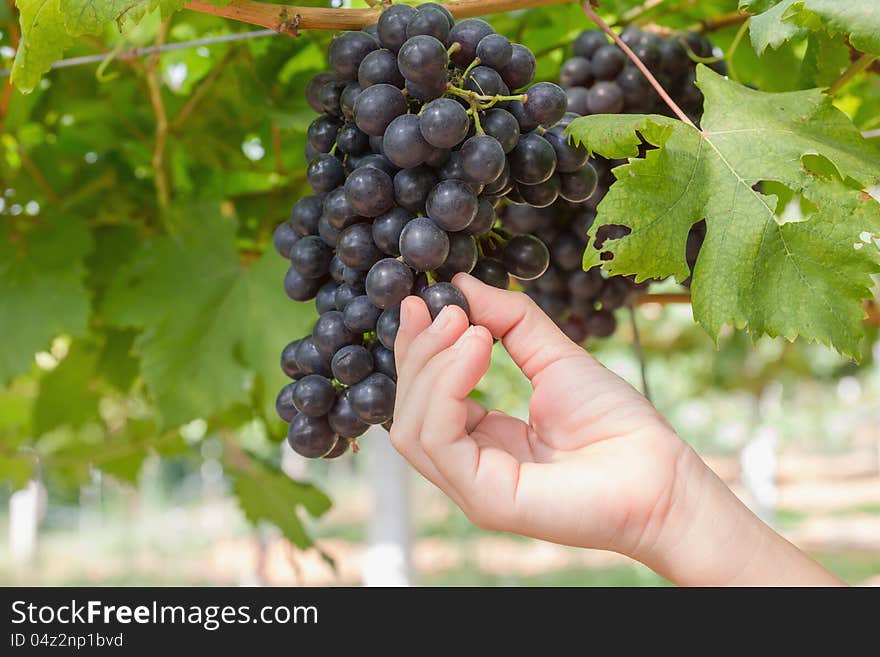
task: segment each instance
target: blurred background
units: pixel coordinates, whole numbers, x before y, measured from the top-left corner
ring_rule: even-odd
[[[304,189],[304,132],[314,116],[302,96],[308,78],[322,69],[329,32],[298,38],[245,34],[251,27],[184,11],[164,22],[155,14],[121,33],[115,27],[78,39],[64,56],[102,55],[104,63],[54,70],[26,97],[5,83],[0,98],[0,585],[316,585],[401,584],[470,585],[665,585],[665,581],[625,557],[477,530],[448,500],[399,461],[379,429],[361,439],[361,452],[330,462],[307,462],[290,452],[272,406],[284,378],[276,363],[282,346],[305,333],[313,318],[310,304],[292,304],[282,292],[284,264],[271,250],[271,233]],[[693,321],[689,305],[644,303],[635,309],[648,384],[655,404],[716,471],[762,518],[852,584],[880,585],[880,346],[876,325],[867,327],[863,362],[856,364],[824,346],[723,333],[718,347]],[[538,79],[555,80],[572,38],[587,25],[577,6],[555,6],[490,17],[496,29],[528,45],[538,55]],[[770,92],[798,88],[804,45],[793,41],[759,58],[734,25],[711,34],[716,46],[734,51],[730,76]],[[602,2],[606,18],[612,21],[650,4],[638,20],[680,28],[737,8],[736,0],[694,2]],[[484,404],[526,417],[529,385],[500,350],[478,391]],[[587,345],[608,367],[643,389],[630,315],[623,310],[615,337]],[[880,75],[863,75],[837,101],[863,131],[880,129]],[[0,4],[0,63],[6,75],[20,41],[15,7],[2,0]],[[135,48],[205,39],[202,44],[146,57]],[[657,292],[682,292],[672,283]]]

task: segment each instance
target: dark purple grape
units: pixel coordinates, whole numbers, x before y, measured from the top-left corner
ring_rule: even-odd
[[[502,148],[505,154],[509,153],[514,149],[520,138],[520,131],[519,124],[515,117],[509,112],[503,109],[497,108],[492,108],[484,113],[480,119],[484,132],[498,141]]]
[[[598,178],[595,169],[589,164],[572,173],[564,173],[560,174],[560,196],[566,200],[573,203],[580,203],[585,201],[592,196],[597,187]]]
[[[614,82],[598,82],[589,90],[587,100],[587,107],[590,114],[613,114],[620,113],[624,107],[624,101],[622,92],[619,86]]]
[[[320,94],[321,90],[326,83],[337,79],[333,73],[327,72],[323,72],[317,74],[310,79],[306,86],[305,92],[305,96],[308,104],[315,112],[322,113],[324,110],[320,100]]]
[[[437,79],[426,82],[419,82],[408,80],[406,82],[406,91],[410,97],[424,103],[440,98],[446,92],[447,79],[438,77]]]
[[[500,143],[495,138],[488,135],[476,135],[467,139],[460,149],[461,165],[464,173],[468,181],[486,184],[496,180],[501,174],[504,168],[505,160],[505,153]]]
[[[394,4],[383,10],[377,22],[377,30],[379,42],[382,46],[396,53],[407,39],[406,30],[408,23],[416,15],[416,9],[410,6]]]
[[[322,457],[321,458],[325,460],[330,460],[338,458],[346,453],[351,446],[351,441],[348,439],[343,437],[339,437],[333,449]],[[368,30],[368,28],[373,26],[367,26],[363,31],[368,31],[371,35],[376,36],[373,32]],[[328,421],[331,419],[328,413]]]
[[[334,297],[334,305],[336,310],[343,312],[354,299],[364,294],[365,291],[363,286],[354,285],[347,283],[342,283],[336,290]]]
[[[447,148],[435,148],[428,157],[425,162],[425,164],[433,168],[442,167],[447,162],[451,155],[451,150]]]
[[[290,222],[286,221],[278,225],[273,233],[273,245],[276,250],[282,257],[289,258],[291,249],[300,238],[297,232],[293,227]]]
[[[476,48],[476,56],[480,58],[482,64],[497,70],[502,68],[510,62],[513,52],[512,43],[505,37],[498,34],[489,34],[481,39]]]
[[[371,167],[381,170],[393,177],[399,169],[396,167],[381,154],[371,154],[365,156],[360,160],[356,169]]]
[[[456,22],[451,12],[444,6],[440,4],[433,2],[427,2],[419,5],[418,8],[421,9],[425,9],[429,7],[434,8],[440,11],[447,19],[450,30]]]
[[[551,257],[553,261],[561,270],[568,271],[573,271],[580,270],[585,246],[582,240],[580,239],[571,232],[563,232],[551,243],[550,247]]]
[[[478,206],[478,198],[467,184],[459,180],[443,180],[431,190],[426,203],[426,213],[439,227],[447,231],[459,231],[467,227],[475,218]]]
[[[557,85],[547,82],[538,82],[527,89],[527,100],[524,104],[525,111],[536,123],[546,126],[551,126],[561,119],[567,109],[567,97],[565,91]]]
[[[419,117],[420,130],[426,142],[437,148],[451,148],[457,145],[466,137],[470,124],[470,120],[464,108],[457,101],[447,98],[439,98],[426,104],[422,110]]]
[[[366,293],[372,303],[379,308],[385,309],[398,306],[403,299],[410,294],[414,282],[412,270],[401,261],[391,258],[386,258],[374,264],[367,275],[366,282]]]
[[[321,197],[309,195],[298,200],[294,205],[291,212],[290,220],[290,224],[300,236],[304,236],[317,234],[317,228],[322,212],[322,201]]]
[[[426,35],[434,37],[445,44],[451,26],[446,14],[442,11],[440,7],[434,5],[432,6],[417,6],[416,13],[410,20],[406,28],[406,36],[409,38],[419,35]]]
[[[323,314],[317,319],[313,328],[312,337],[313,342],[319,353],[329,360],[337,351],[344,346],[352,344],[359,344],[362,339],[360,335],[352,332],[345,326],[342,312],[337,310]]]
[[[608,39],[603,31],[596,29],[586,30],[580,33],[573,43],[573,51],[576,56],[583,57],[589,59],[599,48],[608,44]]]
[[[557,162],[556,171],[560,173],[572,173],[583,167],[587,162],[589,155],[588,150],[582,145],[576,145],[570,142],[568,138],[564,133],[564,127],[557,125],[547,130],[543,135],[544,139],[548,141],[555,150]]]
[[[349,80],[355,80],[358,76],[358,67],[367,54],[380,47],[375,38],[362,31],[348,31],[337,34],[330,43],[328,50],[328,60],[331,67],[339,77]]]
[[[672,75],[676,75],[688,69],[691,62],[686,50],[676,37],[665,39],[659,46],[661,59],[660,66],[660,70]]]
[[[509,91],[497,71],[487,66],[475,66],[468,74],[463,82],[463,88],[483,96],[507,95]]]
[[[288,432],[288,443],[295,452],[307,458],[321,458],[332,450],[335,446],[337,437],[328,422],[326,417],[312,417],[302,414],[298,414],[292,419]]]
[[[560,185],[559,175],[554,173],[550,178],[540,183],[533,185],[518,184],[517,188],[524,201],[529,205],[538,208],[548,207],[555,202],[559,195]]]
[[[377,321],[382,311],[373,304],[366,295],[360,295],[350,300],[345,307],[343,313],[343,319],[347,328],[356,333],[364,333],[376,330]]]
[[[396,385],[389,377],[380,373],[373,373],[363,380],[349,388],[349,396],[352,408],[358,417],[369,424],[380,424],[392,418],[396,393]]]
[[[480,41],[487,36],[494,33],[494,29],[485,21],[481,19],[471,18],[457,22],[451,29],[446,42],[447,47],[459,42],[460,48],[451,55],[451,59],[457,66],[464,68],[472,62],[476,56],[476,50]]]
[[[594,76],[596,80],[605,81],[612,80],[616,78],[623,68],[626,62],[626,56],[616,45],[608,44],[599,48],[594,54],[591,59],[591,64]]]
[[[372,225],[372,233],[373,241],[382,252],[391,256],[400,256],[399,246],[400,234],[406,224],[415,217],[403,207],[396,207],[387,213],[376,218]]]
[[[578,265],[568,278],[567,287],[572,296],[583,299],[594,299],[604,285],[604,279],[601,275],[598,269],[587,271],[582,271]]]
[[[458,180],[466,183],[474,194],[478,195],[482,192],[484,185],[478,182],[468,181],[462,165],[462,159],[460,151],[452,151],[447,161],[437,170],[438,176],[441,180]]]
[[[311,417],[317,417],[325,415],[331,408],[335,400],[335,390],[329,379],[316,374],[310,374],[293,384],[292,397],[292,402],[298,412]]]
[[[364,433],[370,426],[361,420],[354,411],[351,404],[349,391],[345,390],[338,395],[335,403],[328,416],[329,425],[335,433],[341,436],[340,442],[344,439],[353,439],[358,437]]]
[[[545,244],[532,235],[516,235],[505,244],[502,254],[502,261],[506,269],[515,277],[522,280],[533,280],[545,272],[549,264],[549,252]]]
[[[392,179],[388,174],[381,170],[373,167],[363,167],[353,171],[345,181],[344,186],[345,194],[355,212],[364,217],[376,217],[390,210],[394,205],[394,187]]]
[[[308,142],[314,149],[320,153],[329,153],[336,141],[337,134],[341,126],[340,120],[334,116],[323,114],[314,120],[309,126],[307,132],[307,138]]]
[[[375,371],[387,375],[392,381],[397,382],[397,373],[394,352],[386,348],[380,344],[376,344],[373,348],[372,353]]]
[[[355,269],[344,265],[343,274],[343,282],[355,288],[364,288],[366,279],[366,270]]]
[[[338,187],[330,192],[324,197],[322,218],[325,218],[334,229],[338,230],[342,230],[349,226],[364,220],[357,212],[346,194],[344,187]]]
[[[538,123],[526,112],[524,103],[518,100],[514,100],[506,104],[507,111],[511,113],[517,121],[521,133],[525,134],[534,130],[538,127]]]
[[[536,59],[530,49],[523,45],[519,44],[513,44],[511,58],[509,62],[498,71],[506,85],[512,91],[522,88],[529,84],[533,80],[536,69]]]
[[[582,343],[588,336],[588,335],[584,321],[578,317],[574,316],[570,316],[559,324],[559,327],[569,339],[578,344]]]
[[[377,136],[383,136],[387,127],[396,117],[406,113],[407,109],[406,100],[401,90],[391,85],[379,83],[371,86],[359,93],[354,103],[353,112],[354,121],[359,128],[368,135]]]
[[[431,190],[438,182],[437,177],[433,170],[425,165],[400,170],[394,177],[393,183],[395,200],[399,206],[413,212],[424,212],[426,200]]]
[[[509,155],[511,178],[520,183],[530,185],[538,184],[550,178],[556,170],[556,155],[553,146],[545,139],[539,135],[533,133],[531,134],[523,135],[516,147]]]
[[[344,183],[345,179],[345,171],[342,162],[334,156],[326,154],[318,154],[309,164],[307,170],[307,178],[309,183],[314,191],[319,194],[325,194]]]
[[[354,121],[354,105],[358,97],[362,90],[361,86],[356,82],[348,82],[344,88],[340,96],[339,103],[342,115],[346,121]]]
[[[466,298],[462,292],[456,287],[450,283],[446,282],[438,282],[422,291],[419,295],[425,303],[433,321],[444,307],[452,305],[457,306],[463,309],[465,314],[469,315],[469,306]]]
[[[398,68],[406,80],[422,85],[432,85],[441,80],[445,83],[448,76],[447,68],[449,59],[446,49],[442,42],[434,37],[426,35],[418,35],[406,40],[401,47],[398,53]]]
[[[560,70],[560,82],[563,87],[587,87],[592,83],[594,78],[590,61],[586,58],[576,56],[565,61]]]
[[[297,411],[293,403],[293,390],[297,383],[289,383],[280,390],[276,398],[275,405],[276,412],[283,421],[288,423],[292,421],[295,416]]]
[[[337,255],[347,266],[360,271],[366,271],[376,262],[384,256],[372,240],[372,226],[367,223],[360,223],[350,226],[340,233],[337,245]]]
[[[431,219],[419,217],[410,221],[402,230],[400,238],[399,249],[404,260],[408,265],[417,271],[431,271],[442,265],[448,255],[449,247],[449,235]]]
[[[329,271],[330,275],[335,282],[340,283],[344,282],[344,271],[346,268],[344,264],[335,254],[331,260]]]
[[[304,277],[291,266],[288,270],[284,280],[284,288],[287,295],[292,299],[296,301],[308,301],[314,298],[318,291],[325,281],[323,278],[308,278]]]
[[[326,246],[318,236],[308,236],[300,239],[291,247],[290,258],[293,268],[304,278],[314,279],[326,276],[329,272],[329,265],[333,254],[330,248]]]
[[[357,77],[358,82],[362,89],[381,83],[389,84],[402,89],[404,85],[404,79],[398,68],[396,55],[389,50],[382,48],[369,53],[360,64]]]
[[[342,116],[341,103],[341,97],[346,85],[345,81],[334,81],[326,82],[321,88],[319,94],[319,101],[323,112],[329,115],[336,117]]]
[[[332,376],[329,357],[322,355],[317,349],[311,335],[299,341],[295,354],[296,364],[303,375],[315,374],[329,378]]]
[[[449,253],[443,265],[437,269],[437,277],[446,280],[451,280],[454,275],[461,272],[470,273],[478,260],[478,253],[476,241],[473,236],[460,233],[450,233],[449,238],[450,244]]]
[[[573,87],[566,90],[567,100],[567,110],[572,113],[582,116],[589,114],[589,111],[587,103],[589,95],[589,89],[578,87]]]
[[[336,309],[335,302],[335,296],[339,284],[333,281],[331,281],[324,284],[319,290],[315,299],[315,308],[319,314],[323,314],[332,310]]]
[[[348,345],[336,352],[331,361],[331,368],[335,379],[345,385],[352,385],[362,380],[373,372],[373,358],[370,351],[360,345]]]
[[[296,340],[288,343],[282,351],[280,359],[281,368],[285,375],[292,379],[297,379],[304,375],[296,361],[296,352],[301,340]]]
[[[369,150],[369,137],[353,123],[345,123],[339,130],[337,134],[335,143],[340,151],[350,156],[354,156],[366,154]]]
[[[470,273],[476,278],[486,284],[501,289],[509,289],[509,273],[501,261],[494,258],[481,258],[477,262],[474,268]]]
[[[401,168],[410,168],[423,164],[433,148],[424,138],[420,129],[419,116],[411,114],[405,114],[395,118],[388,126],[383,137],[383,153],[392,163]]]
[[[377,321],[376,329],[377,337],[380,343],[387,348],[393,350],[400,322],[400,307],[383,310]]]
[[[484,198],[480,198],[478,204],[477,212],[474,219],[461,233],[468,235],[482,235],[488,232],[494,225],[497,219],[497,215],[494,206]]]
[[[617,325],[616,319],[611,311],[605,310],[598,310],[585,319],[585,325],[588,335],[599,338],[605,338],[609,337],[615,332]]]

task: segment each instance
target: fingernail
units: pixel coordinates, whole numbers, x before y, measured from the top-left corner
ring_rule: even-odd
[[[430,330],[434,332],[442,332],[449,326],[451,319],[450,307],[448,305],[442,309],[433,322]]]
[[[454,346],[454,349],[459,350],[463,348],[467,345],[468,341],[475,337],[476,337],[476,327],[472,325],[461,335]]]

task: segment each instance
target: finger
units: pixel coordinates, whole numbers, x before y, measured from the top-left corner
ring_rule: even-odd
[[[416,296],[411,296],[404,299],[400,308],[400,323],[394,346],[395,360],[399,372],[402,362],[406,357],[411,343],[419,334],[432,324],[430,314],[423,300]]]
[[[490,286],[467,274],[458,274],[452,281],[466,296],[470,309],[470,317],[472,322],[486,327],[493,336],[501,339],[506,349],[519,367],[530,380],[537,374],[559,360],[572,357],[592,359],[583,349],[570,340],[536,304],[526,295],[518,292],[503,290]]]
[[[416,336],[411,342],[407,348],[405,357],[399,360],[398,369],[398,375],[399,387],[406,389],[416,374],[421,371],[432,357],[451,346],[465,331],[469,325],[468,317],[459,306],[447,306],[441,310],[431,325]]]

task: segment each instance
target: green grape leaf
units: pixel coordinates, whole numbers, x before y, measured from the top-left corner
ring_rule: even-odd
[[[173,426],[223,410],[234,404],[247,404],[256,396],[263,412],[271,415],[276,392],[286,380],[277,363],[282,346],[304,333],[313,314],[306,305],[293,303],[284,295],[282,282],[286,268],[284,261],[273,251],[248,264],[243,264],[236,248],[234,222],[214,208],[188,208],[181,214],[198,217],[198,224],[190,220],[179,237],[161,237],[145,242],[127,267],[122,268],[108,292],[103,312],[117,326],[143,328],[133,348],[141,361],[141,374],[157,403],[164,427]]]
[[[741,0],[740,8],[758,13],[750,19],[750,36],[754,47],[760,53],[768,47],[776,48],[787,40],[804,36],[809,31],[823,31],[833,35],[846,35],[856,49],[869,53],[880,54],[880,14],[875,3],[862,0],[781,0],[771,5],[765,2],[758,3],[753,0]]]
[[[35,401],[33,426],[38,435],[63,425],[67,425],[77,428],[88,422],[99,419],[98,408],[101,395],[95,384],[95,371],[98,355],[94,345],[84,340],[76,340],[71,345],[68,353],[55,369],[45,374],[40,381],[39,393]]]
[[[281,471],[250,461],[246,468],[233,468],[232,472],[234,493],[244,514],[250,523],[257,525],[261,522],[267,522],[279,528],[287,539],[302,550],[311,546],[312,542],[305,530],[298,514],[298,508],[302,507],[313,517],[321,517],[331,506],[331,501],[325,494],[311,484],[298,482],[290,479]]]
[[[90,250],[92,243],[90,234],[81,224],[74,221],[53,220],[27,233],[16,233],[8,222],[0,225],[0,385],[32,367],[34,354],[49,347],[53,338],[62,334],[79,335],[85,332],[90,311],[88,294],[83,284],[85,272],[83,260]]]
[[[880,232],[880,204],[865,192],[880,179],[880,145],[867,141],[821,90],[770,94],[751,90],[699,66],[698,83],[706,99],[701,131],[660,116],[586,117],[574,120],[568,130],[573,139],[608,157],[633,156],[640,137],[658,147],[614,170],[617,180],[599,206],[584,259],[585,269],[599,264],[614,274],[634,274],[640,279],[674,277],[681,281],[689,275],[684,248],[690,226],[705,218],[708,232],[695,268],[692,289],[694,316],[716,341],[723,324],[748,329],[755,337],[765,334],[793,339],[798,336],[832,345],[842,353],[857,358],[863,333],[864,300],[871,296],[871,274],[880,271],[880,252],[860,235]],[[807,211],[800,221],[778,216],[778,197],[760,188],[781,185],[806,199]],[[608,224],[625,225],[632,231],[623,237],[596,243],[597,229]]]

